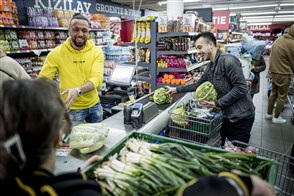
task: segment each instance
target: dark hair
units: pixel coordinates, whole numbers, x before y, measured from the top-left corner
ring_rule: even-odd
[[[72,20],[76,19],[80,20],[84,20],[87,21],[87,22],[90,27],[90,24],[87,18],[81,14],[79,13],[75,13],[71,19],[70,22],[71,25]]]
[[[56,141],[59,132],[64,124],[63,120],[64,118],[70,123],[69,117],[59,93],[55,85],[51,80],[44,78],[34,80],[26,79],[3,82],[0,88],[0,156],[1,161],[0,166],[0,181],[1,183],[16,176],[20,169],[20,165],[23,164],[23,171],[31,171],[38,168],[42,164],[45,162],[51,152],[52,147]],[[23,163],[18,162],[20,159],[18,155],[21,154],[14,144],[8,151],[4,144],[15,135],[20,136],[21,148],[26,158]]]
[[[209,41],[213,42],[214,46],[216,46],[216,39],[213,33],[207,32],[203,32],[201,33],[200,33],[196,36],[194,40],[195,42],[200,38],[202,37],[208,41],[206,42],[211,42]]]

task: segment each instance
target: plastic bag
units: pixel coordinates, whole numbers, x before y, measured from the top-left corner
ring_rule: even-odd
[[[251,55],[253,59],[257,59],[258,56],[262,54],[262,53],[265,49],[265,47],[267,43],[266,41],[257,40],[251,37],[247,37],[241,42],[242,46],[247,53],[251,54]]]
[[[83,153],[89,153],[94,151],[97,150],[102,147],[108,135],[109,129],[109,128],[104,127],[104,125],[100,123],[93,123],[89,124],[81,124],[73,127],[70,135],[69,146],[74,149],[79,149]]]

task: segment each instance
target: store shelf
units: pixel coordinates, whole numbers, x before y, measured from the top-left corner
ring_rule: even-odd
[[[0,28],[13,29],[31,29],[46,30],[68,30],[68,28],[64,27],[50,27],[38,26],[34,26],[18,25],[0,25]]]
[[[197,52],[198,51],[194,48],[191,49],[187,50],[189,51],[175,51],[171,50],[167,51],[157,51],[157,56],[164,55],[179,55],[192,54]]]
[[[180,85],[173,84],[159,83],[157,83],[157,88],[161,88],[166,86],[175,87],[179,86]]]
[[[141,81],[150,82],[151,80],[151,78],[149,77],[142,76],[138,76],[134,75],[133,80],[137,80]]]
[[[149,68],[149,64],[148,64],[145,62],[138,62],[138,66],[146,68]],[[130,64],[135,65],[135,62],[125,62],[125,64]]]
[[[157,33],[157,38],[159,39],[163,37],[173,37],[188,36],[195,36],[199,34],[198,32],[168,32],[164,33]]]
[[[39,49],[37,50],[19,50],[11,51],[7,51],[6,54],[21,54],[36,53],[34,54],[38,55],[43,52],[48,52],[51,50],[49,49]]]
[[[209,63],[209,61],[205,61],[200,63],[194,64],[186,68],[157,68],[157,74],[159,74],[161,72],[188,72],[198,68],[208,63]]]

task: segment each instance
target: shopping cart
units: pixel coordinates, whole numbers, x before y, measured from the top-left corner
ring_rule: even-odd
[[[287,100],[290,107],[292,111],[292,116],[291,121],[294,126],[294,76],[293,74],[291,81],[290,88],[287,96]]]
[[[277,195],[294,195],[294,158],[284,154],[269,150],[249,144],[244,143],[237,141],[232,141],[232,144],[242,149],[244,149],[249,146],[253,146],[256,150],[256,154],[259,156],[267,158],[272,159],[277,162],[277,166],[275,178],[274,187],[277,193]]]
[[[219,146],[220,138],[219,130],[220,130],[222,122],[222,114],[221,110],[211,110],[208,116],[204,117],[199,117],[192,115],[191,111],[198,107],[198,103],[194,98],[194,93],[190,93],[186,98],[186,99],[181,102],[176,106],[169,111],[170,118],[168,128],[169,126],[169,131],[166,132],[166,136],[179,139],[197,143],[207,144],[211,146]],[[185,104],[185,108],[189,115],[183,115],[175,114],[174,110],[179,104],[183,103]],[[181,121],[183,123],[177,123]]]

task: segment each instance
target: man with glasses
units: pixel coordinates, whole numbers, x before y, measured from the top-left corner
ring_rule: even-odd
[[[102,49],[94,45],[90,39],[88,41],[90,24],[88,20],[81,14],[77,13],[73,17],[70,22],[69,31],[69,38],[62,44],[51,51],[48,55],[40,72],[39,77],[46,77],[53,79],[57,72],[60,80],[60,87],[61,95],[68,110],[72,121],[93,123],[103,121],[103,112],[98,95],[97,88],[103,83],[104,61],[104,57]]]

